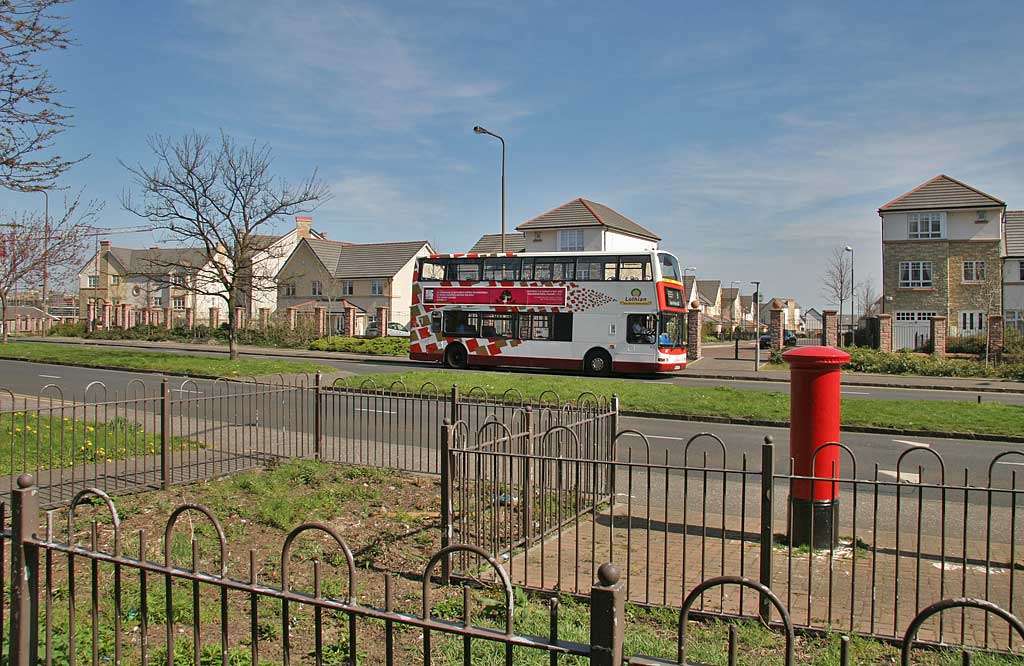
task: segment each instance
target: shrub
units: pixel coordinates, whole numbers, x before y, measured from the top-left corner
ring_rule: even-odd
[[[849,350],[852,359],[844,368],[852,371],[881,374],[903,374],[938,377],[999,377],[1016,380],[1024,380],[1024,364],[1016,363],[1006,363],[996,366],[972,360],[938,358],[906,351],[894,352],[884,352],[868,349],[857,348]]]
[[[47,335],[53,336],[70,337],[86,337],[86,324],[83,320],[82,322],[66,323],[62,323],[54,325],[48,330]]]
[[[951,336],[946,338],[946,352],[951,353],[973,354],[983,359],[986,352],[987,342],[987,336],[981,335],[976,336]]]
[[[331,336],[313,341],[310,345],[310,349],[318,351],[332,351],[381,355],[407,356],[409,347],[409,339],[398,337],[381,337],[368,339],[337,336]]]

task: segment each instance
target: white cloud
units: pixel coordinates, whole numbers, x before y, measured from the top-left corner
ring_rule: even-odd
[[[525,112],[520,106],[499,104],[503,82],[461,74],[448,64],[430,41],[417,33],[416,28],[370,4],[327,2],[304,4],[218,0],[194,0],[192,4],[196,17],[214,37],[199,54],[252,80],[253,88],[267,91],[262,100],[281,121],[299,121],[305,129],[316,126],[323,130],[354,122],[338,114],[351,114],[379,129],[406,129],[428,119],[465,110],[488,111],[495,117],[514,117]]]

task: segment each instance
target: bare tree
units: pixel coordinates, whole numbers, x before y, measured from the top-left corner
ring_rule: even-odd
[[[852,295],[853,291],[851,263],[847,261],[846,254],[844,247],[835,247],[827,263],[825,272],[821,279],[821,293],[828,303],[838,305],[841,314],[843,310],[843,305],[848,297]]]
[[[82,252],[92,231],[90,224],[95,218],[101,208],[95,203],[82,204],[77,198],[65,206],[65,214],[59,219],[48,224],[44,218],[34,213],[18,213],[6,216],[6,220],[0,221],[0,321],[6,323],[9,296],[17,286],[38,284],[44,272],[48,271],[52,279],[60,283],[79,267]],[[5,324],[1,342],[6,343],[8,339],[8,331]]]
[[[85,158],[67,159],[51,152],[55,138],[69,126],[69,108],[57,99],[62,92],[51,80],[48,71],[38,60],[49,51],[66,49],[73,44],[64,17],[54,14],[53,10],[69,0],[4,0],[0,5],[0,124],[0,185],[11,190],[26,192],[53,189],[58,178],[72,166]]]
[[[857,298],[862,304],[864,317],[870,317],[878,315],[878,308],[879,294],[872,278],[870,277],[857,285],[856,284]]]
[[[261,268],[261,263],[270,260],[261,237],[279,217],[310,212],[329,197],[329,190],[315,172],[294,186],[271,175],[273,156],[269,145],[239,144],[222,131],[216,140],[192,131],[176,141],[156,134],[147,141],[157,164],[151,168],[122,164],[132,176],[141,194],[141,200],[135,200],[129,190],[121,197],[125,210],[165,228],[169,240],[203,250],[208,261],[198,269],[191,265],[177,265],[171,260],[162,270],[190,274],[189,289],[197,294],[221,298],[227,306],[230,358],[238,358],[236,307],[255,290],[273,287],[273,277]]]

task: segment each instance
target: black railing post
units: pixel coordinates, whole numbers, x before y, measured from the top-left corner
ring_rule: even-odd
[[[315,375],[315,406],[314,429],[314,456],[317,461],[321,460],[322,452],[323,430],[322,389],[322,373],[318,370]]]
[[[33,477],[27,473],[19,476],[15,487],[12,491],[11,598],[10,604],[9,663],[13,666],[33,666],[38,663],[38,605],[39,583],[38,549],[32,542],[40,521],[38,493]]]
[[[624,611],[625,591],[624,583],[620,579],[620,572],[612,563],[605,563],[598,568],[598,580],[593,584],[591,592],[591,606],[590,639],[591,644],[590,665],[595,666],[621,666],[623,662],[624,629],[625,615]]]
[[[533,545],[533,534],[534,494],[532,485],[531,462],[535,451],[534,442],[536,436],[533,409],[529,404],[525,409],[525,426],[526,444],[524,454],[522,458],[523,463],[522,480],[522,506],[523,534],[528,548]]]
[[[739,360],[739,340],[740,342],[738,335],[736,336],[735,343],[734,360]]]
[[[774,543],[773,528],[774,506],[774,476],[775,456],[773,439],[770,435],[764,437],[764,442],[762,446],[761,479],[761,517],[760,540],[760,565],[759,582],[768,588],[772,587],[773,567],[773,551]],[[761,595],[759,601],[759,617],[765,623],[769,623],[771,608],[771,602],[765,595]]]
[[[609,502],[610,508],[614,508],[617,496],[616,467],[616,454],[615,447],[616,437],[619,431],[618,427],[619,421],[620,402],[617,394],[613,394],[611,400],[611,426],[609,452],[608,456],[610,477],[609,481],[610,493],[610,497]]]
[[[445,419],[442,427],[441,438],[440,465],[440,481],[441,503],[440,512],[441,534],[441,544],[442,550],[453,544],[452,476],[451,443],[453,427],[450,419]],[[443,584],[448,585],[450,580],[451,570],[451,564],[450,555],[445,555],[441,562],[441,573]],[[453,386],[453,396],[455,390]]]
[[[452,424],[453,424],[459,420],[459,404],[460,398],[458,386],[453,383],[450,394],[449,418]]]
[[[171,394],[168,379],[164,377],[161,383],[160,433],[161,455],[161,488],[167,490],[171,484],[171,448],[170,444],[171,438]]]

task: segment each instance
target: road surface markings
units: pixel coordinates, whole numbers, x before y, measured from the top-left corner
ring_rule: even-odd
[[[690,438],[668,436],[646,435],[647,439],[658,439],[678,441],[684,441]],[[639,433],[625,433],[626,435],[636,437],[640,437]]]
[[[1020,466],[1024,466],[1024,462],[1010,461],[1006,461],[1000,460],[997,464],[1007,465]]]
[[[392,411],[375,409],[367,408],[356,408],[356,411],[370,412],[375,413],[394,414],[398,412]]]
[[[203,393],[202,391],[193,389],[182,389],[178,388],[176,389],[171,389],[172,392],[187,393],[194,394],[198,394],[202,395]]]
[[[905,444],[917,447],[931,448],[931,445],[927,443],[923,443],[909,440],[895,439],[891,441],[898,443]]]
[[[841,393],[845,395],[870,395],[870,392],[860,391],[850,391],[842,390]]]
[[[887,470],[878,470],[879,474],[897,479],[899,481],[915,484],[920,483],[920,476],[916,473],[904,471],[899,472]]]
[[[37,376],[41,377],[39,378],[57,379],[61,379],[61,377],[52,375],[41,374]]]

